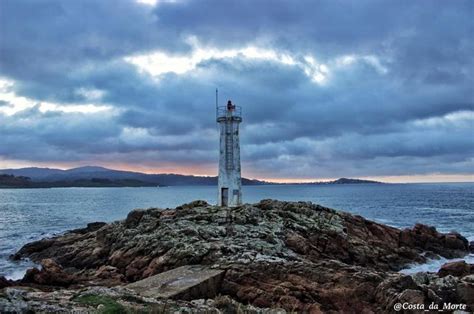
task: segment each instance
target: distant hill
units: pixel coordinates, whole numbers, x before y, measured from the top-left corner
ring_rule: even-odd
[[[136,172],[117,170],[94,166],[86,166],[84,167],[74,168],[66,170],[46,168],[39,168],[35,167],[16,169],[1,169],[0,174],[5,174],[30,178],[31,182],[56,183],[61,182],[70,186],[69,183],[82,180],[102,179],[106,179],[114,181],[123,180],[135,180],[135,186],[141,181],[142,186],[164,185],[165,186],[188,185],[217,185],[217,177],[213,176],[200,176],[172,174],[148,174]],[[264,181],[242,178],[242,185],[253,185],[272,184],[272,183]]]
[[[110,169],[96,166],[86,166],[65,170],[57,169],[32,167],[17,169],[0,169],[0,187],[104,187],[139,186],[173,186],[196,185],[217,185],[217,176],[202,176],[171,174],[147,174],[143,173]],[[381,184],[381,182],[366,180],[343,178],[337,180],[326,182],[300,183],[307,185],[340,184]],[[242,178],[242,185],[252,185],[281,184],[271,182]]]
[[[21,176],[15,176],[7,174],[0,174],[0,188],[24,187],[28,187],[31,185],[31,181],[29,177]]]
[[[66,181],[54,181],[50,182],[40,181],[32,181],[29,177],[21,176],[16,177],[16,176],[5,174],[0,174],[0,188],[40,188],[63,187],[132,187],[155,186],[157,184],[153,184],[131,179],[123,179],[113,180],[100,178],[82,179]]]
[[[339,179],[331,181],[310,182],[302,183],[297,183],[295,184],[306,185],[330,185],[349,184],[385,184],[387,183],[377,181],[369,180],[358,179],[348,178],[339,178]],[[290,184],[294,184],[296,183],[292,183]]]
[[[383,184],[383,182],[376,181],[370,180],[355,179],[347,178],[341,178],[334,181],[331,181],[331,184]]]
[[[0,170],[0,173],[5,174],[7,174],[17,176],[29,177],[30,179],[33,178],[36,180],[41,180],[46,177],[51,176],[62,173],[64,170],[59,169],[43,168],[31,167],[27,167],[29,168],[11,169],[4,169]]]

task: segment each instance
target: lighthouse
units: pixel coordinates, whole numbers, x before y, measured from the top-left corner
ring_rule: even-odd
[[[239,139],[239,124],[242,122],[241,107],[235,105],[229,100],[226,106],[216,106],[216,120],[219,125],[220,137],[219,162],[218,185],[218,206],[227,206],[232,207],[240,205],[242,201],[241,182],[240,146]]]

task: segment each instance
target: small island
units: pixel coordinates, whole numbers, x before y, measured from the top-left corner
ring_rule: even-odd
[[[383,182],[371,180],[367,180],[350,178],[338,178],[340,179],[329,181],[320,181],[314,182],[296,183],[292,183],[290,184],[307,185],[331,185],[352,184],[388,184]]]
[[[263,200],[255,204],[246,204],[233,208],[210,205],[204,201],[197,201],[174,208],[137,209],[129,213],[126,219],[108,224],[100,222],[91,223],[84,228],[69,231],[61,235],[27,244],[10,258],[17,259],[29,258],[43,267],[29,269],[23,279],[16,281],[0,278],[0,288],[4,288],[0,298],[0,311],[30,312],[137,313],[197,312],[220,313],[261,313],[273,308],[288,312],[327,313],[379,313],[392,312],[395,304],[404,302],[420,304],[464,303],[466,312],[474,308],[473,278],[474,266],[463,261],[447,263],[436,273],[402,274],[400,270],[414,263],[424,263],[431,258],[448,258],[463,257],[474,249],[463,236],[457,233],[440,233],[433,227],[417,224],[413,228],[402,230],[371,221],[359,216],[328,208],[308,202],[286,202],[274,200]]]

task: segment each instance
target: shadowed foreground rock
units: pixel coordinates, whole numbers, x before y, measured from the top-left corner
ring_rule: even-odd
[[[74,230],[58,237],[42,240],[25,245],[13,258],[29,258],[50,265],[41,271],[30,271],[20,285],[33,285],[38,289],[68,286],[68,290],[57,290],[58,295],[67,291],[72,295],[65,304],[74,300],[72,296],[77,295],[88,285],[117,286],[143,279],[181,266],[198,264],[225,271],[218,292],[221,296],[211,301],[203,301],[209,310],[229,312],[249,306],[246,310],[255,311],[267,308],[281,308],[288,311],[368,313],[393,310],[393,305],[398,302],[430,303],[435,302],[463,303],[473,307],[474,267],[456,265],[447,267],[438,274],[421,273],[414,276],[406,276],[396,272],[408,264],[425,262],[427,256],[460,257],[466,255],[469,249],[468,241],[458,233],[440,234],[432,227],[417,224],[411,229],[401,230],[373,222],[357,216],[305,202],[286,202],[264,200],[259,203],[231,209],[212,206],[200,200],[171,209],[134,210],[122,221],[104,225],[95,223],[83,229]],[[158,302],[154,299],[148,301],[124,288],[113,288],[132,295],[143,304]],[[122,306],[135,307],[129,296],[126,303],[120,295],[114,298]],[[10,296],[0,294],[0,312],[2,303],[15,304]],[[60,280],[50,272],[55,269],[62,274]],[[6,289],[14,289],[11,282],[5,282]],[[28,306],[27,295],[22,299]]]

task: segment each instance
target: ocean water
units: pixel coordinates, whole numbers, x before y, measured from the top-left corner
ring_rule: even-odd
[[[29,261],[11,262],[7,257],[18,250],[26,243],[63,232],[70,229],[84,227],[87,223],[97,221],[109,222],[125,218],[131,209],[157,207],[162,208],[173,207],[199,198],[215,204],[217,192],[214,186],[184,186],[157,188],[150,187],[138,188],[65,188],[43,189],[0,189],[0,276],[17,279],[22,277],[26,268],[32,265]],[[474,183],[450,183],[448,184],[398,184],[376,185],[367,184],[307,186],[303,185],[267,186],[244,186],[243,191],[244,202],[252,203],[267,198],[295,201],[309,201],[333,208],[357,214],[372,220],[400,228],[410,227],[418,222],[434,226],[441,232],[457,231],[474,242]],[[427,271],[435,271],[445,260],[436,260],[424,265],[415,265],[404,272]],[[474,255],[465,257],[474,263]]]

